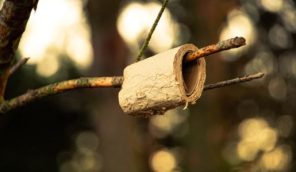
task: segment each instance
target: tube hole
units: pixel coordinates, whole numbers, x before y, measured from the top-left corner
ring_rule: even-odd
[[[184,59],[186,58],[184,58],[189,52],[184,55],[182,63],[182,74],[184,85],[185,92],[187,96],[190,96],[194,91],[197,85],[198,79],[198,72],[199,60],[195,60],[191,62],[185,62]]]

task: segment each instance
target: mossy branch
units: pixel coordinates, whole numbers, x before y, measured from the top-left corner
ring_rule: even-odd
[[[10,100],[4,101],[0,106],[0,113],[5,113],[12,110],[25,105],[38,99],[52,95],[58,94],[77,89],[84,88],[94,88],[115,87],[120,87],[123,81],[123,77],[119,77],[113,76],[115,77],[87,77],[64,81],[48,85],[34,90],[30,90],[23,94]]]

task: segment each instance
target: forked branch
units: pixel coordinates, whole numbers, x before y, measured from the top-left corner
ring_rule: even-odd
[[[0,102],[4,101],[4,95],[7,81],[11,73],[11,69],[13,62],[15,59],[15,53],[18,47],[19,42],[23,32],[25,31],[26,25],[31,13],[32,9],[36,9],[38,0],[4,0],[2,8],[0,11]]]

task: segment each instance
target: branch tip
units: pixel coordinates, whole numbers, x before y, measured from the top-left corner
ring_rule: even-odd
[[[246,41],[245,38],[241,37],[235,37],[230,39],[218,42],[218,43],[210,45],[207,46],[197,50],[197,51],[190,53],[187,54],[185,58],[185,61],[188,62],[196,60],[200,58],[208,56],[218,52],[231,49],[240,47],[246,45]]]
[[[246,82],[257,79],[262,78],[265,74],[261,72],[258,73],[249,75],[247,75],[245,76],[232,79],[219,82],[213,84],[209,84],[204,87],[204,91],[210,90],[212,89],[224,87],[232,85],[241,83]]]
[[[18,70],[25,64],[27,63],[27,61],[31,58],[27,57],[22,59],[20,59],[14,66],[13,65],[9,71],[8,75],[10,76],[16,72]]]
[[[242,37],[235,37],[234,39],[233,37],[233,42],[232,42],[234,46],[239,47],[245,45],[246,45],[246,39]]]

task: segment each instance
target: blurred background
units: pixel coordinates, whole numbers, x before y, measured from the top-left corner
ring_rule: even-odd
[[[206,172],[218,171],[259,172],[277,172],[296,171],[295,158],[296,70],[296,0],[170,0],[150,43],[149,48],[145,53],[147,57],[185,43],[193,43],[200,47],[236,36],[245,36],[248,45],[242,48],[214,55],[207,59],[207,84],[261,71],[266,74],[265,78],[256,81],[205,92],[196,105],[190,106],[188,110],[177,109],[169,111],[165,115],[148,118],[136,118],[123,114],[118,104],[117,95],[119,89],[84,89],[45,98],[0,117],[0,171],[57,172],[189,172],[197,171]],[[5,98],[11,98],[21,94],[30,89],[37,88],[46,84],[82,76],[104,76],[121,75],[125,66],[133,62],[161,6],[162,1],[142,0],[40,0],[37,11],[33,12],[19,46],[18,58],[30,57],[29,63],[10,78]]]

